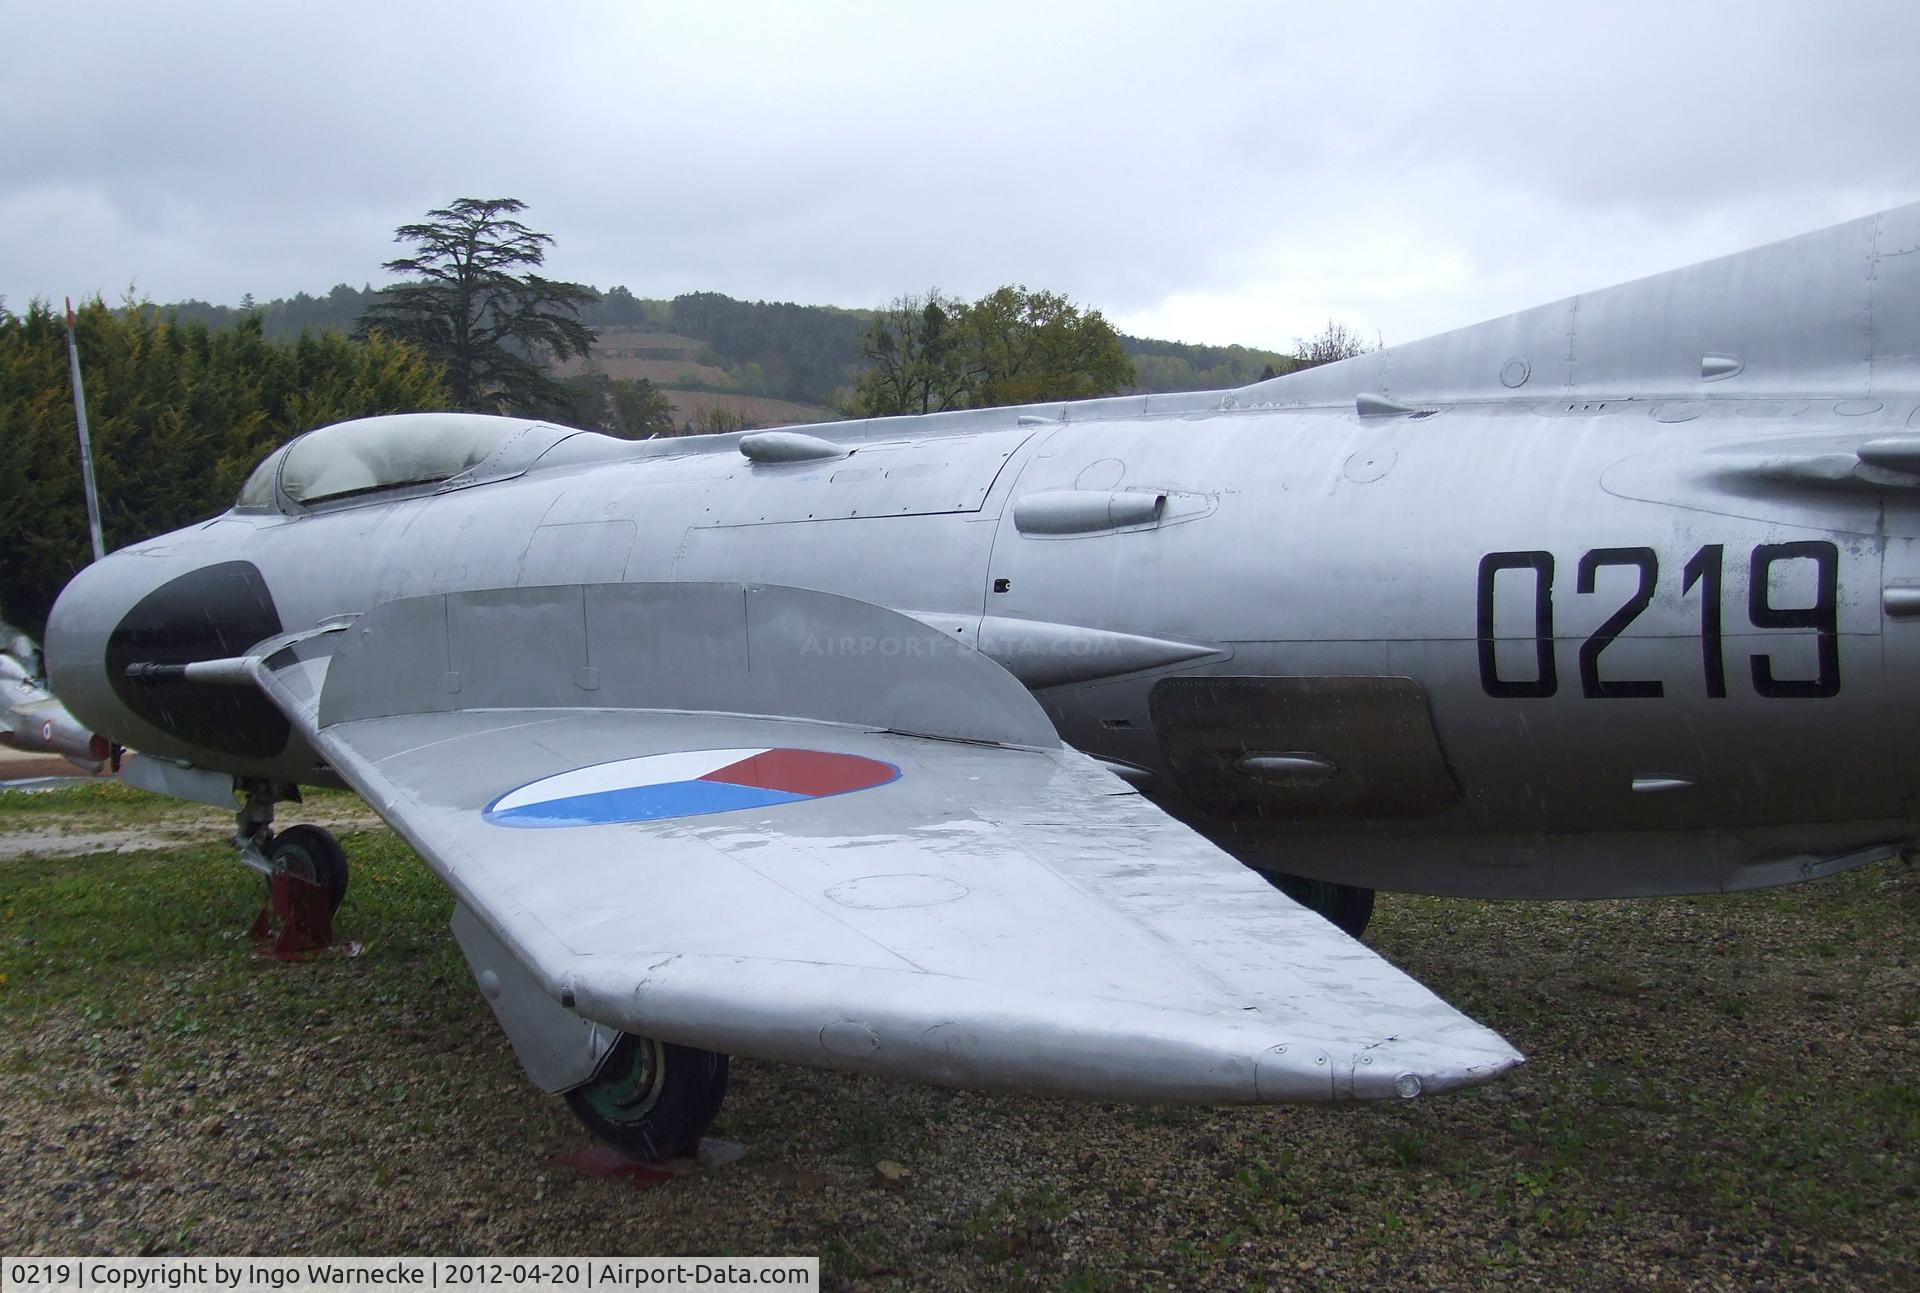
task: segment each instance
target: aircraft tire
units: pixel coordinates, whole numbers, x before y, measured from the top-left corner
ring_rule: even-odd
[[[277,833],[269,850],[270,861],[292,874],[321,885],[328,891],[329,913],[337,913],[348,890],[349,867],[344,851],[334,836],[323,827],[301,824]]]
[[[1267,880],[1296,902],[1317,913],[1355,939],[1362,936],[1373,914],[1375,893],[1373,889],[1282,873],[1262,873]]]
[[[727,1055],[624,1033],[607,1055],[593,1080],[564,1094],[573,1113],[596,1139],[640,1161],[655,1161],[692,1152],[720,1109],[729,1079]]]

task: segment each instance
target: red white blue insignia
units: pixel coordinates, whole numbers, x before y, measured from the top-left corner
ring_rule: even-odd
[[[750,748],[677,752],[613,761],[546,777],[506,793],[485,807],[485,819],[497,825],[526,828],[570,827],[630,823],[729,812],[835,796],[885,785],[902,775],[897,765],[856,755],[794,748]]]

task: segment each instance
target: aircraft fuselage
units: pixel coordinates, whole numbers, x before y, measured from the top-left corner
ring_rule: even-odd
[[[1353,406],[1102,416],[1101,406],[949,432],[939,420],[814,429],[844,456],[753,461],[727,436],[631,444],[563,432],[523,470],[463,486],[240,511],[125,549],[79,575],[57,605],[46,645],[53,689],[88,726],[134,748],[222,772],[309,784],[331,778],[262,698],[218,687],[138,689],[123,677],[128,663],[214,658],[400,597],[501,586],[735,580],[827,590],[903,611],[980,648],[1028,683],[1066,741],[1122,770],[1160,804],[1254,865],[1374,887],[1487,896],[1587,897],[1711,891],[1795,880],[1892,851],[1920,833],[1914,799],[1920,612],[1920,504],[1820,476],[1825,438],[1903,431],[1910,406],[1798,400],[1594,401],[1544,399],[1362,415]],[[886,641],[821,641],[821,652],[887,652]]]

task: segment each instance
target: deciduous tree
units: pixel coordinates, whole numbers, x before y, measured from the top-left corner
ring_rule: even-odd
[[[968,383],[956,320],[968,307],[934,289],[924,296],[908,295],[896,299],[873,319],[860,337],[861,354],[872,364],[857,378],[853,403],[855,411],[864,416],[935,412],[960,405],[967,392]]]
[[[677,432],[671,400],[647,378],[620,379],[598,372],[588,372],[565,379],[568,398],[577,412],[579,425],[631,439],[642,439],[673,435]]]
[[[1134,383],[1134,368],[1113,328],[1098,311],[1084,311],[1060,294],[1009,285],[966,305],[931,290],[925,297],[900,297],[871,322],[862,339],[863,352],[873,365],[857,379],[850,412],[875,416],[1088,398],[1122,391]]]
[[[1324,328],[1312,338],[1295,338],[1296,358],[1300,369],[1339,361],[1379,349],[1378,338],[1371,342],[1367,341],[1359,331],[1339,321],[1330,319]]]
[[[1120,392],[1132,384],[1135,373],[1114,329],[1097,310],[1083,311],[1060,293],[1027,290],[1024,286],[1005,286],[966,307],[961,322],[962,350],[967,368],[969,404],[978,407],[1082,399]]]

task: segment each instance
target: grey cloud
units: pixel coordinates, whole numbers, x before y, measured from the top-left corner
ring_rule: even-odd
[[[945,15],[903,6],[601,6],[535,14],[504,4],[282,8],[111,6],[16,13],[12,108],[0,126],[0,291],[10,300],[138,283],[152,297],[269,295],[379,279],[393,226],[460,194],[515,194],[558,240],[552,272],[653,295],[695,289],[861,305],[934,284],[969,295],[1010,280],[1052,287],[1143,325],[1174,321],[1200,339],[1282,344],[1317,311],[1378,325],[1390,340],[1664,266],[1657,257],[1708,255],[1920,194],[1920,159],[1905,137],[1920,94],[1904,63],[1920,32],[1920,15],[1898,5],[1808,6],[1783,2],[1745,6],[1625,5],[1571,15],[1541,5],[1340,7],[980,6]]]

